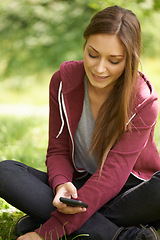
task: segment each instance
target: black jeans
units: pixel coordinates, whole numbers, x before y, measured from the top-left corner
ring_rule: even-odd
[[[159,224],[160,216],[160,172],[156,172],[149,181],[143,182],[131,175],[130,176],[120,193],[113,199],[107,203],[97,212],[78,229],[73,235],[76,235],[82,233],[89,233],[90,237],[87,239],[102,240],[111,240],[121,226],[126,227],[141,224],[145,225],[150,224],[155,226]],[[51,212],[55,210],[55,208],[52,204],[53,198],[54,198],[53,191],[48,184],[48,177],[46,173],[27,166],[19,162],[9,160],[0,162],[0,197],[4,199],[9,203],[34,218],[41,223],[43,223],[49,219]],[[79,189],[90,176],[89,175],[83,179],[74,181],[74,185]]]

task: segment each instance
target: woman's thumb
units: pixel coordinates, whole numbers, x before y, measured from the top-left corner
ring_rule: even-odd
[[[70,193],[72,197],[76,199],[78,197],[77,194],[77,190],[75,186],[70,182],[68,182],[67,185],[68,190]]]

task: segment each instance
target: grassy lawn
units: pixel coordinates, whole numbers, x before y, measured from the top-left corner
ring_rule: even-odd
[[[5,240],[12,240],[16,239],[16,237],[14,233],[14,228],[15,224],[18,220],[20,218],[24,215],[23,213],[14,208],[13,208],[8,204],[4,201],[0,199],[1,212],[0,215],[0,240],[4,239]]]
[[[36,76],[32,76],[28,77],[20,84],[15,77],[12,82],[11,79],[6,79],[6,81],[0,82],[0,87],[1,91],[0,98],[0,106],[5,103],[8,110],[8,113],[1,114],[0,119],[0,150],[1,160],[10,159],[17,160],[44,171],[46,170],[45,163],[44,165],[48,138],[48,115],[43,113],[44,106],[48,105],[48,83],[52,73],[43,73]],[[0,240],[14,240],[16,237],[13,232],[16,221],[24,214],[13,207],[0,198]],[[160,88],[159,84],[160,70],[159,65],[160,59],[142,59],[143,67],[142,71],[145,73],[154,85],[160,96]],[[155,139],[160,153],[160,115],[159,115],[156,128]],[[34,105],[35,109],[38,109],[37,113],[32,111],[28,114],[29,109],[28,106],[31,106]],[[19,115],[16,106],[20,104],[21,110]],[[35,77],[39,79],[39,83],[34,82]],[[12,110],[15,109],[15,112]]]
[[[0,123],[0,143],[1,141],[0,150],[1,160],[7,159],[11,159],[20,161],[41,170],[46,170],[44,162],[45,162],[46,149],[47,145],[48,120],[48,117],[31,117],[4,116],[0,118],[1,125]],[[7,203],[0,198],[0,240],[7,240],[16,239],[16,236],[14,234],[14,230],[15,224],[20,217],[24,215],[23,213],[19,211],[15,208],[13,208]]]

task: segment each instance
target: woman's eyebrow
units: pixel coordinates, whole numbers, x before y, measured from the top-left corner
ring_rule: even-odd
[[[99,53],[95,48],[90,45],[88,46],[91,47],[95,52]]]
[[[117,54],[113,55],[110,55],[110,57],[124,57],[124,55],[122,54]],[[95,52],[99,53],[93,46],[89,45],[89,47],[91,47]]]
[[[124,57],[124,55],[122,54],[119,54],[115,55],[110,55],[110,57]]]

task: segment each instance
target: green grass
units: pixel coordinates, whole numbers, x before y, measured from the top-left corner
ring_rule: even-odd
[[[1,199],[0,200],[0,204],[1,208],[0,215],[0,240],[12,240],[16,239],[16,235],[14,233],[14,229],[15,225],[19,218],[21,218],[24,214],[16,209],[15,208],[11,208],[11,206]]]
[[[36,116],[25,117],[21,116],[22,117],[14,116],[1,116],[0,119],[0,152],[1,160],[10,159],[17,160],[34,167],[40,170],[44,171],[46,170],[45,163],[46,150],[47,146],[48,138],[48,117]],[[19,218],[23,216],[24,214],[16,209],[11,207],[10,205],[0,198],[0,240],[6,240],[17,239],[14,233],[14,229],[15,225]]]
[[[47,145],[48,131],[48,117],[38,117],[32,116],[28,117],[6,116],[1,116],[0,119],[0,152],[1,160],[10,159],[17,160],[34,167],[40,170],[44,171],[46,170],[45,163],[45,158]],[[24,214],[16,209],[11,207],[8,203],[1,199],[0,200],[0,240],[6,240],[17,239],[14,233],[14,229],[15,225],[19,218],[23,216]]]
[[[45,161],[47,144],[48,132],[48,118],[36,117],[18,117],[14,116],[10,117],[2,116],[4,117],[0,117],[0,152],[1,160],[10,159],[17,160],[29,165],[33,166],[41,170],[45,170]]]
[[[0,225],[0,240],[16,240],[17,238],[17,237],[14,232],[15,225],[18,220],[25,215],[25,214],[14,208],[10,209],[12,208],[4,201],[0,199],[0,203],[3,208],[3,211],[0,212],[0,220],[1,218]],[[71,240],[78,239],[79,236],[87,236],[87,234],[82,234],[77,236],[76,236],[72,238],[70,237],[65,236],[63,240]],[[65,226],[64,228],[64,234],[65,232]]]
[[[46,169],[44,162],[45,160],[48,138],[48,116],[42,114],[38,115],[19,115],[15,112],[13,115],[8,112],[8,114],[0,116],[0,152],[1,160],[8,159],[17,160],[39,169],[45,171]],[[12,79],[6,79],[2,82],[0,82],[0,105],[4,103],[13,108],[18,104],[22,104],[22,107],[27,105],[42,106],[48,104],[48,86],[51,73],[45,73],[40,73],[34,76],[27,76],[23,81],[19,81],[19,76]],[[16,237],[13,230],[17,220],[24,214],[13,207],[0,198],[0,240],[14,240]],[[159,65],[160,59],[154,59],[142,59],[143,68],[142,70],[154,85],[159,95],[160,95],[160,86],[159,82],[160,70]],[[160,152],[160,116],[159,114],[156,127],[155,138],[159,152]]]

